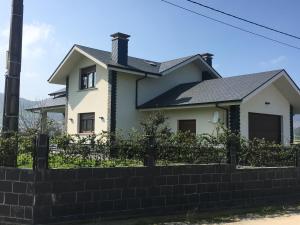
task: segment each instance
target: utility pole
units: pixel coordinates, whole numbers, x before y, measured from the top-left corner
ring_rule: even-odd
[[[4,105],[3,113],[3,117],[2,130],[4,137],[8,137],[12,134],[18,132],[19,107],[20,87],[21,58],[22,54],[22,47],[23,13],[23,0],[12,0],[11,22],[10,29],[9,50],[7,56],[7,73],[5,77]],[[13,154],[11,153],[6,163],[8,167],[9,166],[16,166],[16,155],[17,149],[14,149]]]

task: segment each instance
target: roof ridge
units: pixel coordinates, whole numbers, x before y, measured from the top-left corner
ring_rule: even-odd
[[[259,72],[251,73],[243,74],[239,75],[235,75],[226,77],[218,78],[221,79],[234,78],[238,77],[251,76],[260,75],[264,75],[266,73],[274,73],[274,74],[285,70],[283,69],[278,69],[276,70],[271,70]]]
[[[172,59],[164,61],[159,61],[150,59],[146,59],[133,56],[128,55],[128,57],[140,60],[148,61],[161,64],[163,63],[167,63],[173,61],[186,58],[190,58],[194,57],[198,55],[201,56],[201,54],[199,53],[191,55],[189,55],[185,56]],[[104,52],[108,53],[112,53],[109,51],[103,50],[96,48],[83,45],[77,44],[73,45],[76,46],[82,47],[86,48],[89,48],[95,50]]]
[[[186,57],[181,57],[169,60],[165,61],[160,62],[162,63],[166,63],[177,60],[187,58],[191,58],[200,54],[193,54],[195,55],[184,56]]]
[[[156,63],[160,63],[158,64],[162,63],[154,60],[141,58],[140,58],[133,56],[128,55],[129,58],[137,59],[139,60],[148,61]],[[78,46],[88,48],[95,50],[104,52],[108,53],[112,54],[111,53],[110,51],[102,50],[97,48],[85,46],[83,45],[75,44],[75,46]]]

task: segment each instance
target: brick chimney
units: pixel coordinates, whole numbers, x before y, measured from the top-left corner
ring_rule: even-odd
[[[127,65],[128,61],[128,43],[130,35],[118,32],[111,35],[112,39],[112,48],[111,57],[114,62],[118,64],[125,65]]]
[[[212,60],[214,55],[210,53],[205,53],[201,55],[202,57],[206,62],[208,64],[212,67]]]

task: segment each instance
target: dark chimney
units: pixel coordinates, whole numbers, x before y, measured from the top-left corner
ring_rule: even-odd
[[[123,65],[127,65],[128,59],[128,38],[131,36],[126,34],[118,32],[111,35],[112,39],[112,51],[111,55],[112,59],[115,63]]]
[[[206,62],[208,64],[212,67],[212,60],[214,55],[210,53],[205,53],[201,55],[202,57]]]

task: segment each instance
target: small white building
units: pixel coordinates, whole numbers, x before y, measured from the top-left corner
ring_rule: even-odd
[[[280,70],[223,78],[212,66],[212,54],[199,54],[163,62],[152,61],[128,56],[128,35],[120,33],[112,34],[112,52],[104,51],[75,44],[49,79],[48,83],[65,85],[64,89],[49,94],[54,98],[48,100],[46,105],[31,108],[32,111],[52,112],[56,111],[64,113],[66,122],[66,132],[72,134],[81,134],[98,133],[102,131],[129,130],[133,128],[138,128],[140,122],[147,113],[159,110],[163,111],[167,116],[169,125],[173,131],[182,130],[189,130],[195,133],[212,133],[215,129],[218,121],[222,122],[229,128],[247,138],[256,137],[274,141],[278,143],[288,144],[293,141],[293,115],[300,112],[300,90],[285,70]]]

